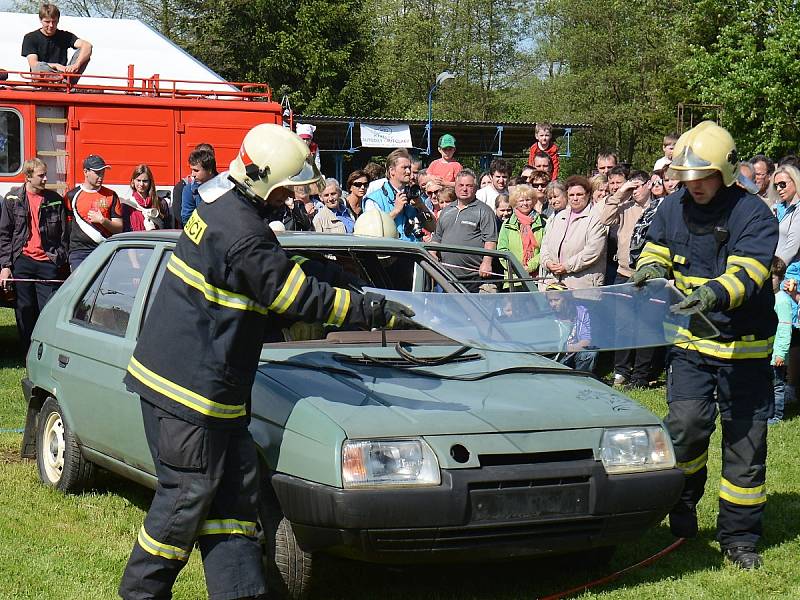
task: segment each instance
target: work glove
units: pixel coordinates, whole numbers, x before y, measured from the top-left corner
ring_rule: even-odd
[[[671,312],[680,315],[690,315],[700,313],[708,313],[713,309],[717,302],[717,297],[713,290],[706,285],[701,285],[682,301],[670,307]]]
[[[384,296],[367,291],[364,295],[364,307],[367,320],[367,324],[370,329],[401,329],[410,327],[414,323],[411,319],[415,314],[413,310],[406,306],[397,302],[386,299]]]
[[[631,281],[636,287],[640,287],[646,283],[649,280],[661,278],[667,278],[668,274],[667,268],[661,265],[655,263],[651,263],[638,268],[632,275]]]

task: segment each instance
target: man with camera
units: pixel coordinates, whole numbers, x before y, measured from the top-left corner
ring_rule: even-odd
[[[387,159],[387,181],[378,189],[367,195],[364,200],[364,211],[380,210],[386,213],[395,221],[400,239],[408,241],[420,241],[423,235],[422,228],[432,232],[435,228],[435,218],[420,197],[420,189],[418,185],[410,186],[411,176],[411,155],[404,149],[397,149],[390,153]]]

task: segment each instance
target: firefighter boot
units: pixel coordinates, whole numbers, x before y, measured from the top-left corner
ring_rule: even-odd
[[[754,570],[760,568],[763,563],[761,556],[752,545],[732,545],[722,548],[723,556],[738,567],[744,570]]]

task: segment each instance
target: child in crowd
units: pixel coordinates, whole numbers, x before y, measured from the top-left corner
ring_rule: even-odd
[[[550,156],[552,165],[551,180],[557,180],[559,172],[559,149],[557,145],[552,142],[552,127],[550,123],[536,123],[535,130],[536,143],[531,147],[527,164],[534,165],[534,160],[536,153],[540,151],[545,152]]]
[[[502,193],[495,198],[495,212],[497,220],[498,232],[503,223],[510,217],[513,211],[508,194]]]
[[[785,406],[787,398],[791,401],[794,395],[793,387],[786,382],[787,364],[792,333],[793,302],[790,293],[796,293],[797,285],[794,279],[788,280],[788,292],[781,289],[781,283],[786,273],[787,267],[784,261],[776,256],[773,260],[771,270],[773,291],[775,292],[775,305],[774,309],[778,317],[778,325],[774,340],[771,364],[773,368],[774,394],[774,408],[773,415],[767,422],[771,425],[776,424],[783,420]]]
[[[462,165],[453,159],[456,149],[456,140],[451,134],[444,134],[439,139],[438,144],[438,148],[441,158],[435,160],[431,162],[427,169],[428,175],[434,177],[438,177],[446,185],[450,186],[454,184],[456,175],[462,170]]]
[[[670,165],[672,161],[674,148],[678,140],[679,136],[675,133],[669,133],[663,139],[663,143],[662,148],[665,155],[657,160],[652,171],[659,171]]]

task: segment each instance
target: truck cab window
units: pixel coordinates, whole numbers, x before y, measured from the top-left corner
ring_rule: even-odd
[[[0,175],[15,175],[20,171],[23,158],[22,121],[20,114],[17,111],[9,109],[0,109]]]

